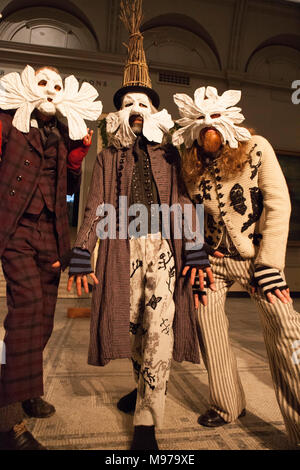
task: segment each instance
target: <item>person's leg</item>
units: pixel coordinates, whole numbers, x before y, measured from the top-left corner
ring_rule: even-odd
[[[292,443],[300,445],[300,366],[299,361],[295,360],[295,346],[298,342],[300,338],[300,315],[294,309],[292,304],[283,304],[278,298],[275,304],[270,304],[259,289],[253,296],[251,293],[251,282],[253,278],[254,270],[254,265],[253,260],[249,259],[241,262],[231,262],[230,267],[231,276],[239,282],[249,293],[257,305],[260,315],[264,338],[277,400],[284,420],[289,437]],[[284,280],[284,273],[281,274]]]
[[[44,449],[27,430],[22,420],[23,418],[22,401],[43,394],[43,377],[42,368],[43,336],[42,314],[43,304],[39,273],[36,263],[36,252],[34,248],[34,231],[24,221],[24,225],[20,225],[4,251],[2,258],[2,266],[7,285],[7,299],[8,313],[4,321],[5,335],[4,341],[6,350],[6,363],[1,366],[0,409],[0,449],[20,450],[24,449],[39,450]],[[33,244],[27,242],[31,237]]]
[[[221,259],[210,257],[210,260],[216,284],[216,291],[207,290],[207,299],[208,303],[205,308],[202,304],[199,308],[197,318],[197,328],[200,347],[205,365],[208,372],[210,399],[210,410],[199,418],[199,424],[207,426],[215,426],[224,424],[233,421],[238,418],[245,408],[245,396],[238,372],[237,367],[236,359],[230,343],[228,331],[228,319],[225,310],[225,305],[226,295],[229,288],[233,283],[228,273],[227,267],[228,259],[226,258]]]
[[[43,349],[44,349],[52,333],[54,324],[54,319],[61,269],[52,267],[53,263],[59,260],[57,245],[57,238],[54,223],[54,217],[44,209],[36,225],[36,243],[35,247],[37,251],[36,261],[40,276],[43,301],[42,315],[43,331]],[[23,401],[23,408],[28,416],[38,418],[47,418],[51,416],[55,413],[55,407],[38,396]]]
[[[175,306],[173,298],[176,277],[175,272],[174,259],[167,240],[156,239],[152,237],[146,241],[146,251],[147,263],[145,293],[145,308],[141,327],[142,337],[142,361],[139,373],[138,393],[136,409],[134,417],[134,425],[154,426],[160,427],[163,421],[165,402],[172,358],[173,346],[173,332],[172,328],[175,310]]]
[[[300,361],[295,358],[296,345],[299,344],[300,334],[300,317],[299,313],[295,311],[292,304],[283,304],[278,298],[275,304],[270,304],[267,300],[264,295],[259,292],[252,297],[257,304],[263,329],[263,333],[267,352],[269,360],[270,369],[277,399],[285,424],[289,438],[292,444],[300,445]]]
[[[5,406],[9,404],[35,397],[43,394],[43,296],[39,271],[36,261],[36,252],[32,244],[27,241],[35,236],[34,231],[31,227],[20,225],[5,250],[2,257],[2,266],[7,285],[7,299],[8,313],[4,321],[5,335],[4,341],[6,349],[6,363],[1,368],[1,379],[0,406]]]

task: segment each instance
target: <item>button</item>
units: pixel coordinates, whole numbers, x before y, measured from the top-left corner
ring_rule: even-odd
[[[220,194],[218,195],[221,200],[224,196],[224,194]]]
[[[18,182],[22,181],[22,176],[17,176],[17,178],[16,178]]]
[[[223,179],[219,176],[217,176],[216,178],[216,182],[217,180],[218,182],[222,180]]]
[[[10,193],[11,196],[15,196],[16,193],[15,190],[11,190]]]
[[[223,221],[219,221],[219,225],[222,226],[224,226],[225,225]]]
[[[223,211],[222,211],[221,214],[222,218],[223,217],[228,213]]]
[[[225,203],[220,203],[219,207],[223,208],[225,205]]]
[[[222,189],[223,186],[220,184],[218,184],[217,187],[218,190]]]
[[[29,160],[25,160],[24,163],[25,166],[30,166],[30,162],[31,163]]]

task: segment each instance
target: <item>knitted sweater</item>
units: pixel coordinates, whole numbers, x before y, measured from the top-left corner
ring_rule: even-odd
[[[245,150],[248,157],[247,162],[242,171],[233,177],[223,177],[218,166],[218,160],[215,160],[211,167],[209,175],[202,178],[196,183],[188,187],[190,195],[194,202],[199,204],[203,203],[205,208],[205,238],[207,243],[217,249],[221,242],[225,225],[234,244],[243,259],[255,258],[255,264],[266,265],[283,271],[285,263],[285,258],[291,208],[289,194],[286,182],[277,158],[271,145],[265,138],[255,135],[249,141]]]

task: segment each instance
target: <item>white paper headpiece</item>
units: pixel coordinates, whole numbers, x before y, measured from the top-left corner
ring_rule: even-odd
[[[4,110],[16,109],[13,121],[13,125],[20,131],[25,133],[29,133],[31,122],[31,115],[34,109],[40,110],[43,114],[54,115],[58,111],[68,120],[69,135],[72,140],[82,140],[87,134],[87,127],[84,120],[86,119],[92,121],[96,121],[102,112],[102,105],[101,101],[94,101],[98,96],[98,92],[93,86],[88,83],[84,82],[79,91],[79,82],[74,76],[70,76],[65,79],[65,85],[64,90],[61,77],[53,70],[45,68],[40,70],[37,75],[33,68],[27,65],[20,75],[18,72],[9,73],[0,79],[0,107]]]
[[[194,93],[194,102],[191,97],[185,94],[174,94],[174,100],[178,107],[181,118],[176,122],[182,127],[173,133],[173,145],[179,145],[184,144],[189,149],[198,138],[201,130],[208,127],[212,127],[219,131],[221,135],[223,144],[228,143],[231,148],[237,148],[239,141],[243,142],[247,141],[252,137],[248,130],[237,125],[243,122],[245,118],[241,113],[241,108],[233,106],[241,100],[241,91],[237,90],[229,90],[224,92],[222,96],[219,96],[216,88],[208,86],[207,88],[203,87],[197,89]]]

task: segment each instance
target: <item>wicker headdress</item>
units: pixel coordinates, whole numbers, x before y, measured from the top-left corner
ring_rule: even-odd
[[[124,72],[123,85],[121,89],[117,91],[114,97],[114,103],[117,109],[121,108],[122,99],[124,95],[130,92],[145,93],[151,100],[154,106],[158,109],[160,100],[158,95],[152,88],[151,79],[150,79],[148,66],[146,60],[143,44],[143,36],[140,30],[142,19],[142,0],[121,0],[120,9],[120,19],[124,24],[129,33],[129,43],[125,45],[127,49],[127,57]]]

